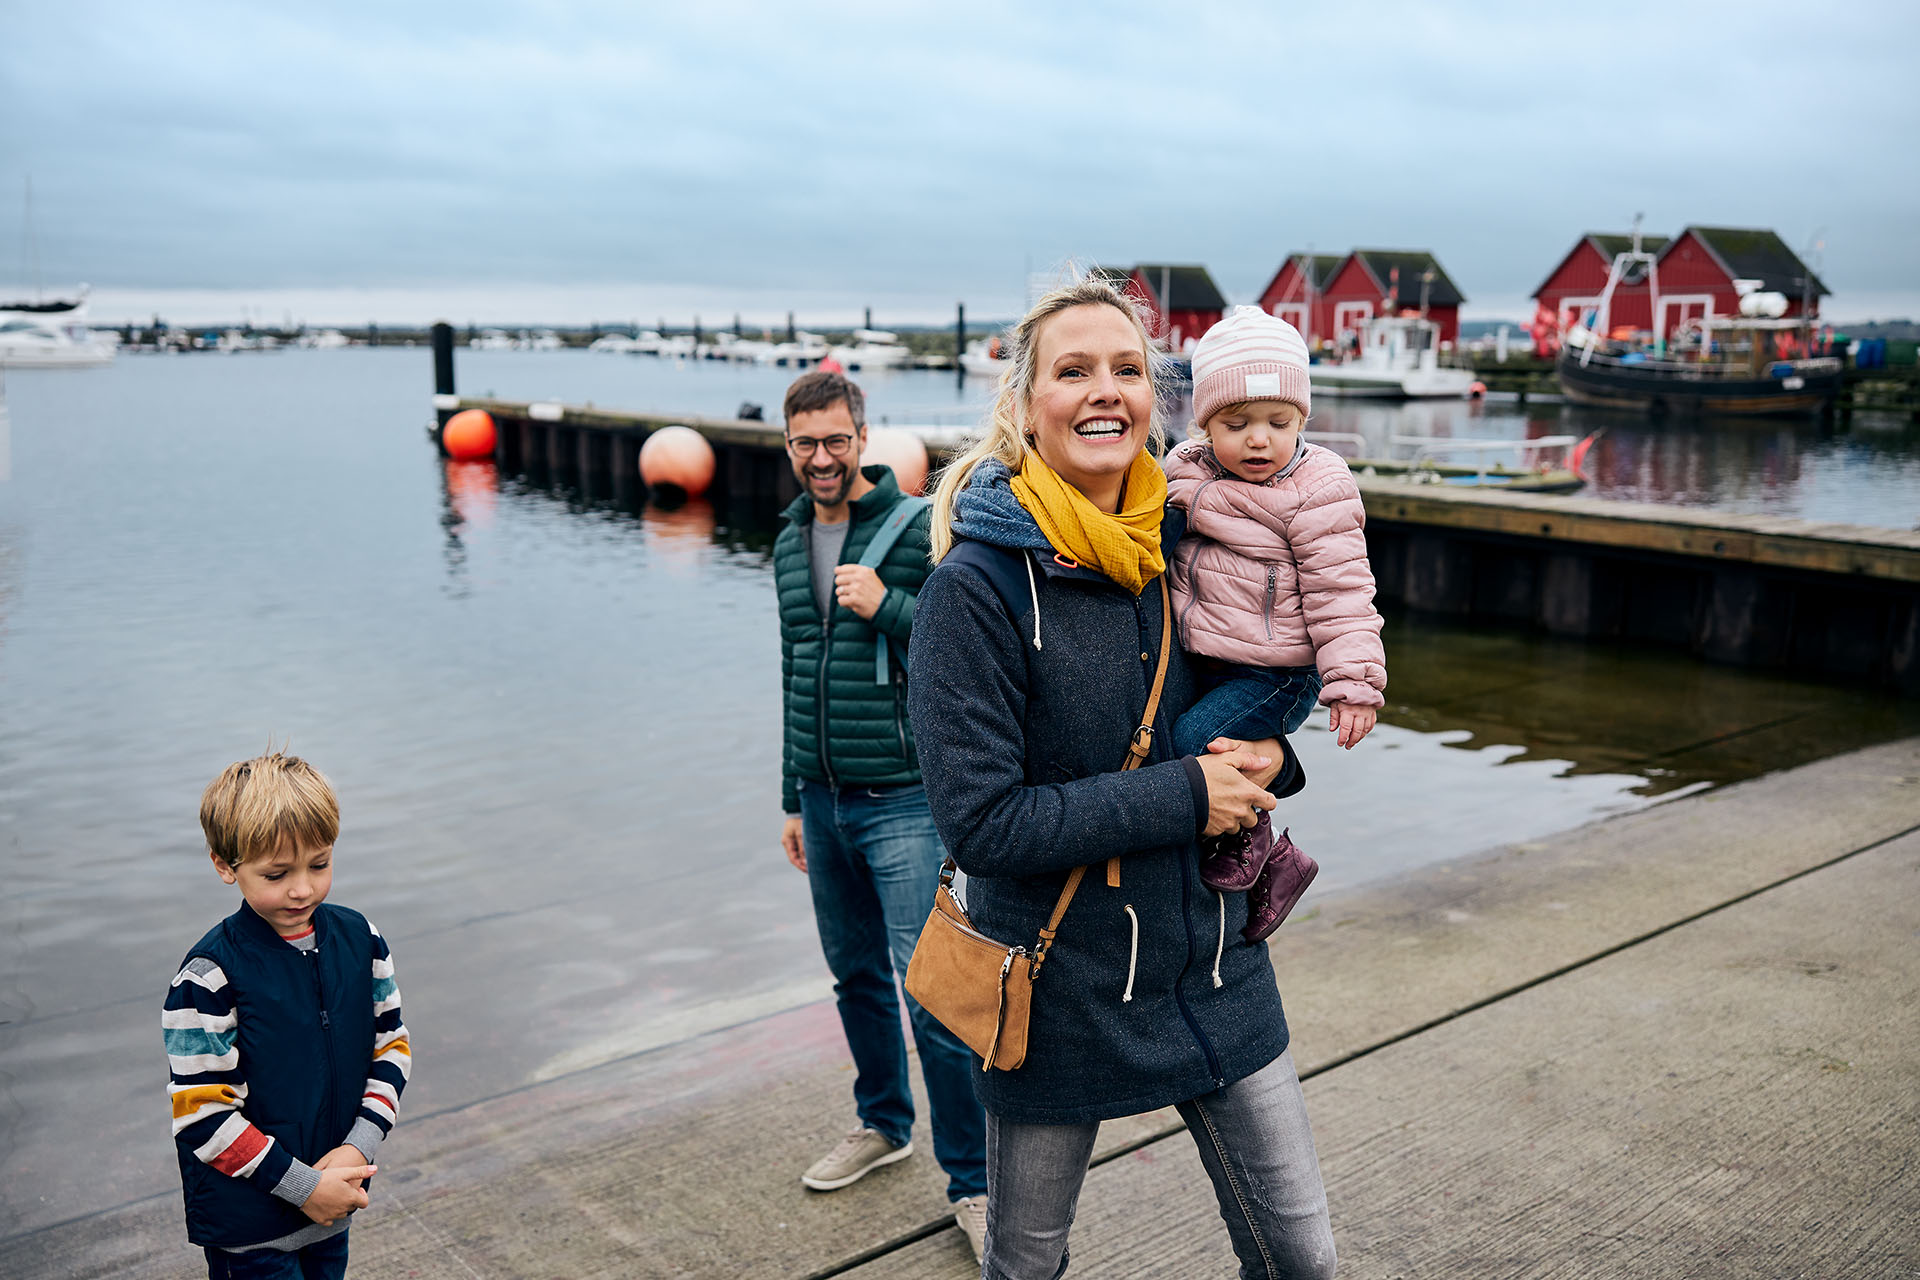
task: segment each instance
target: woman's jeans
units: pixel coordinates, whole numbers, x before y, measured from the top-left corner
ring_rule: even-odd
[[[1335,1254],[1328,1209],[1302,1093],[1289,1051],[1250,1077],[1178,1105],[1214,1188],[1244,1280],[1317,1280],[1334,1275]],[[1067,1271],[1067,1239],[1099,1125],[1041,1125],[1009,1123],[988,1114],[987,1131],[989,1207],[983,1280],[1052,1280]]]
[[[909,1141],[914,1116],[896,978],[902,979],[933,904],[944,855],[921,784],[880,787],[834,787],[802,779],[799,790],[808,876],[820,940],[835,986],[838,1009],[856,1070],[854,1093],[859,1121],[897,1147]],[[985,1192],[985,1116],[971,1086],[977,1063],[970,1049],[908,996],[907,1012],[928,1093],[934,1155],[948,1176],[950,1200]]]
[[[1174,748],[1182,756],[1204,756],[1208,743],[1219,736],[1246,741],[1289,735],[1302,725],[1315,704],[1323,682],[1314,667],[1270,668],[1216,664],[1210,687],[1174,725]]]

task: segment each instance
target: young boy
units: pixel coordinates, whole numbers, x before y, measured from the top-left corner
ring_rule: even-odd
[[[387,944],[364,916],[327,904],[338,825],[337,797],[326,779],[302,759],[275,753],[231,765],[204,790],[199,814],[214,868],[225,883],[239,886],[244,904],[195,943],[169,988],[162,1020],[171,1074],[173,1129],[182,1176],[189,1240],[205,1249],[211,1280],[335,1280],[346,1273],[348,1215],[369,1203],[365,1187],[411,1070],[410,1045]]]

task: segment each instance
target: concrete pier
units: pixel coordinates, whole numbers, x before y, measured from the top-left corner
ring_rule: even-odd
[[[1652,1277],[1907,1276],[1920,1267],[1920,1187],[1909,1168],[1920,1129],[1920,1000],[1911,956],[1920,916],[1920,743],[1906,739],[1322,898],[1271,944],[1318,1140],[1344,1276]],[[357,1274],[455,1278],[539,1276],[964,1277],[978,1272],[948,1216],[922,1118],[914,1157],[829,1196],[804,1191],[797,1173],[850,1122],[850,1066],[831,1006],[822,1002],[540,1082],[438,1114],[403,1115],[353,1240]],[[1074,1234],[1074,1276],[1231,1275],[1226,1239],[1190,1141],[1166,1112],[1104,1125]],[[177,1197],[169,1192],[0,1242],[0,1273],[12,1277],[196,1276],[205,1269],[181,1238]]]

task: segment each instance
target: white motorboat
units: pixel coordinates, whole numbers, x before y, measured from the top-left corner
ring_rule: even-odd
[[[784,368],[806,369],[816,365],[829,354],[829,345],[817,334],[801,331],[796,334],[796,341],[777,343],[759,357],[761,362]]]
[[[1473,371],[1439,366],[1439,325],[1429,319],[1411,315],[1372,318],[1359,323],[1360,348],[1356,354],[1341,363],[1313,363],[1309,370],[1312,392],[1327,396],[1408,399],[1433,398],[1465,398],[1471,395],[1476,380]]]
[[[0,367],[98,367],[112,362],[115,345],[92,332],[86,322],[86,292],[84,287],[75,298],[65,300],[0,303]]]
[[[502,329],[487,329],[469,341],[469,349],[497,351],[515,349],[515,339]]]
[[[638,342],[633,338],[620,334],[607,334],[596,339],[586,348],[589,352],[605,354],[636,354],[640,349]]]
[[[967,345],[961,356],[961,365],[965,372],[970,375],[998,377],[1012,362],[1003,355],[1005,345],[1000,337],[977,339]]]
[[[891,332],[869,329],[856,329],[853,334],[855,340],[852,345],[833,346],[829,353],[848,373],[897,367],[906,363],[910,358],[910,351],[899,342],[897,335]]]
[[[341,349],[352,345],[350,339],[338,329],[328,329],[317,332],[301,334],[294,344],[302,349],[327,350]]]

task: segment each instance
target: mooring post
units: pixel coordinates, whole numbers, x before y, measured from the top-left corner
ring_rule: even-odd
[[[434,405],[437,420],[436,439],[441,453],[445,456],[444,431],[447,422],[456,410],[458,402],[455,390],[454,357],[454,334],[450,324],[441,320],[433,324],[430,331],[430,338],[434,368]]]
[[[955,349],[954,360],[958,378],[964,381],[965,369],[963,361],[966,343],[966,331],[964,302],[957,303],[957,312],[955,336]]]

